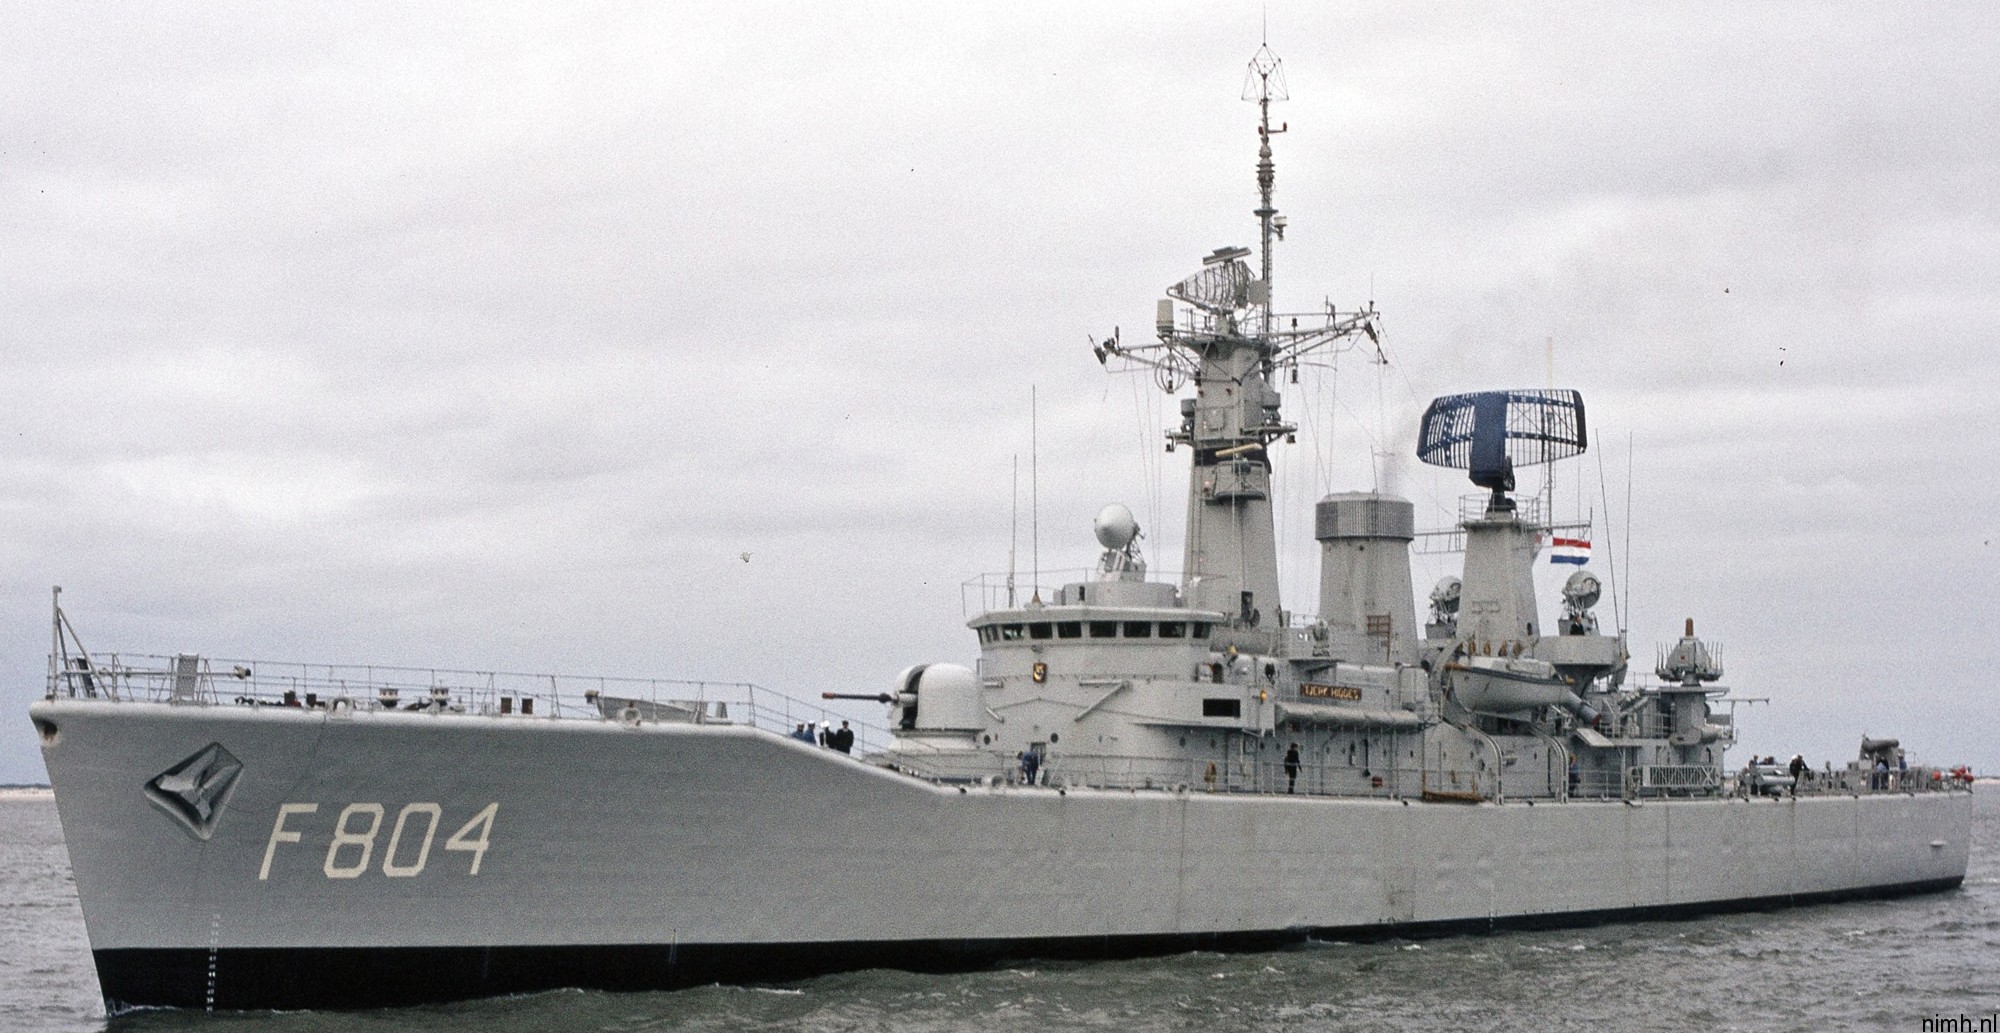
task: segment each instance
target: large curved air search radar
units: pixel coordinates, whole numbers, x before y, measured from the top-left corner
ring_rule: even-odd
[[[1467,393],[1433,399],[1423,417],[1417,452],[1423,463],[1468,471],[1474,484],[1494,490],[1496,501],[1515,487],[1514,467],[1544,464],[1586,451],[1585,409],[1579,392],[1567,389],[1528,389]]]

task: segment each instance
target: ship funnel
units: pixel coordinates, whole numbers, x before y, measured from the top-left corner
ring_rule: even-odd
[[[1408,547],[1413,538],[1414,506],[1403,498],[1373,493],[1343,493],[1326,496],[1316,507],[1316,538],[1322,543],[1319,617],[1330,626],[1349,629],[1367,636],[1374,660],[1414,663],[1416,646],[1415,615]]]

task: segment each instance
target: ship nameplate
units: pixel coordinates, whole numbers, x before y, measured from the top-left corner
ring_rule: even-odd
[[[1306,698],[1329,699],[1356,702],[1361,701],[1362,695],[1359,687],[1313,683],[1301,683],[1298,691],[1300,696]]]

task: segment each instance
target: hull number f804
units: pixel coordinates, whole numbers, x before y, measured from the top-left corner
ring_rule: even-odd
[[[383,804],[350,802],[334,818],[321,869],[328,879],[357,879],[376,866],[382,875],[392,878],[409,878],[421,874],[431,862],[434,844],[444,819],[443,807],[431,801],[404,804],[391,820]],[[319,813],[319,803],[297,802],[280,804],[263,856],[258,878],[267,881],[280,846],[302,842],[307,833],[305,816]],[[467,875],[479,875],[499,805],[495,802],[486,805],[444,839],[441,850],[471,854]],[[296,819],[302,827],[291,827]]]

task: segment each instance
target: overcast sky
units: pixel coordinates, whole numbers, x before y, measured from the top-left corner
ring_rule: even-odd
[[[1107,501],[1133,506],[1157,570],[1179,569],[1186,455],[1159,448],[1174,403],[1140,378],[1100,370],[1088,336],[1147,337],[1155,299],[1216,246],[1255,243],[1255,108],[1239,98],[1262,18],[1258,4],[727,4],[0,5],[0,371],[12,395],[0,428],[0,783],[45,778],[23,707],[43,691],[51,584],[93,650],[756,681],[797,696],[882,688],[905,663],[972,659],[961,582],[1007,566],[1014,458],[1021,466],[1021,569],[1080,567],[1094,559],[1089,519]],[[1282,388],[1303,435],[1280,461],[1287,608],[1315,608],[1310,503],[1328,490],[1397,489],[1437,528],[1470,485],[1411,458],[1416,416],[1433,394],[1548,383],[1581,388],[1603,447],[1557,471],[1558,510],[1595,516],[1599,574],[1613,557],[1641,663],[1690,616],[1723,653],[1736,694],[1771,699],[1739,714],[1748,751],[1845,761],[1862,733],[1901,736],[1919,758],[2000,770],[1993,678],[2000,235],[2000,12],[1985,4],[1448,5],[1273,2],[1268,26],[1293,96],[1278,107],[1279,307],[1378,305],[1389,367],[1349,356]],[[1039,463],[1030,462],[1030,386],[1038,399]],[[1446,568],[1429,558],[1416,567],[1419,594]]]

